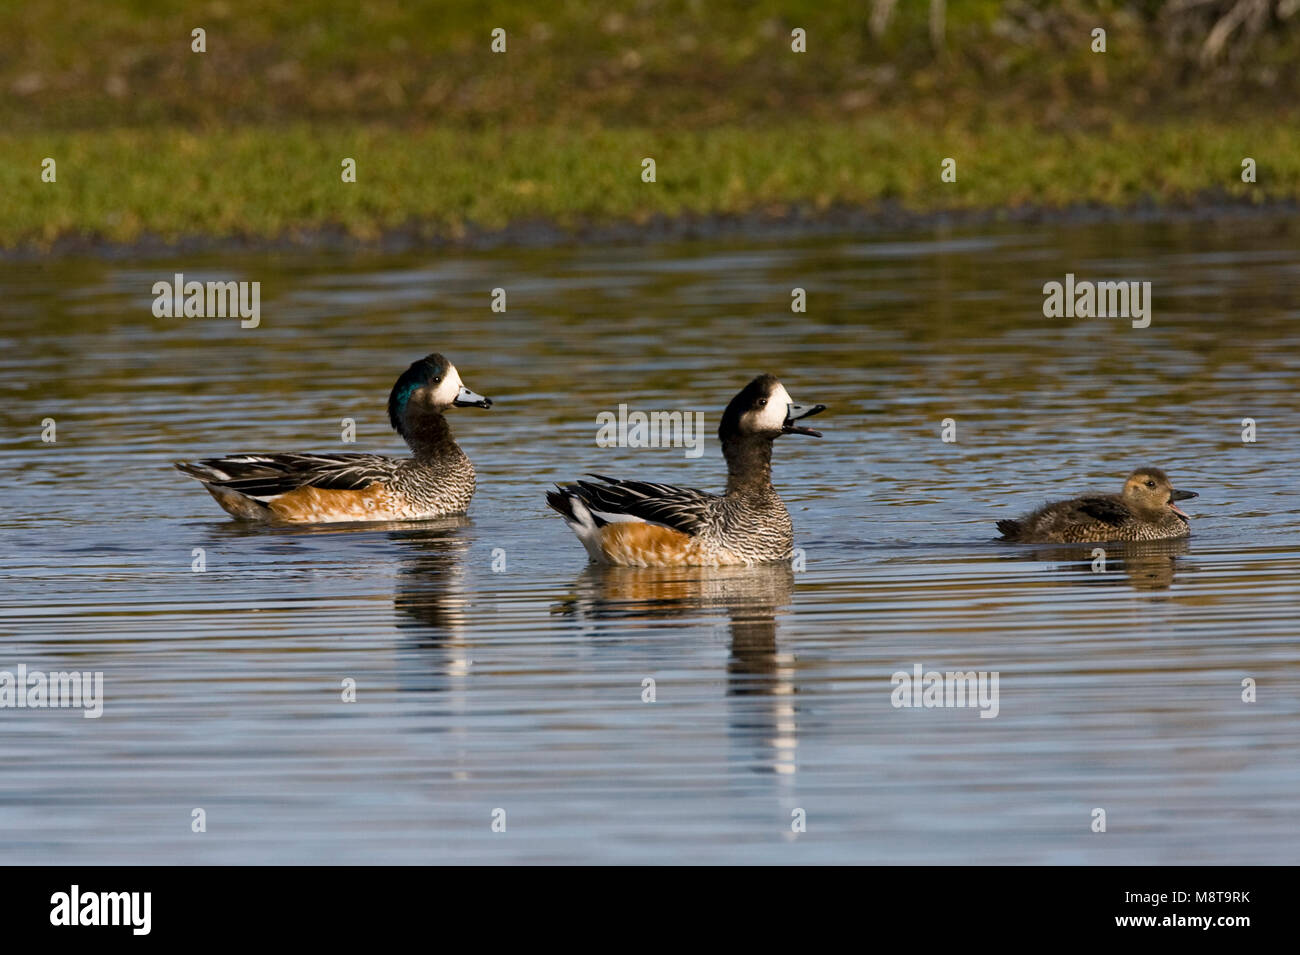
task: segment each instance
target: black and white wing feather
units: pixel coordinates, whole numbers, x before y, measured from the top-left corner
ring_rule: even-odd
[[[707,524],[719,499],[716,495],[695,489],[633,480],[620,480],[592,473],[600,483],[581,480],[574,484],[564,486],[565,491],[578,497],[596,517],[606,521],[630,518],[662,525],[694,536]]]
[[[239,455],[188,462],[177,462],[177,468],[205,483],[229,489],[253,499],[265,502],[301,487],[312,487],[334,490],[361,490],[376,482],[391,479],[399,463],[396,459],[364,453],[337,454],[272,453]]]

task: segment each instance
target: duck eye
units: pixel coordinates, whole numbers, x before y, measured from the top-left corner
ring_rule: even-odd
[[[441,376],[437,376],[433,378],[433,383],[436,384],[440,383],[442,379]]]
[[[757,405],[759,407],[765,407],[767,403],[767,398],[762,398],[758,400]]]
[[[1151,489],[1153,489],[1157,486],[1153,480],[1149,480],[1146,482],[1146,486]]]

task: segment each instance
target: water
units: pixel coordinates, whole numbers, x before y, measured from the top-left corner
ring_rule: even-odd
[[[0,840],[9,863],[668,862],[1293,863],[1300,843],[1300,647],[1297,643],[1300,278],[1293,227],[1265,216],[1212,223],[1018,227],[983,231],[352,257],[284,253],[147,262],[0,263],[4,516],[0,557],[0,669],[103,671],[104,716],[90,720],[71,710],[0,709]],[[825,402],[824,438],[784,437],[776,448],[776,481],[791,509],[807,569],[598,571],[543,499],[548,484],[591,470],[716,489],[724,476],[715,439],[696,460],[679,449],[597,448],[595,415],[618,409],[703,411],[710,433],[730,395],[758,371],[779,373],[797,402]],[[416,356],[444,350],[494,409],[454,411],[453,426],[481,476],[469,517],[423,525],[270,529],[235,524],[171,460],[255,450],[398,450],[383,410],[394,377]],[[1096,573],[1091,548],[1022,548],[994,542],[993,521],[1085,489],[1114,490],[1131,467],[1151,462],[1194,491],[1191,542],[1113,552]],[[262,281],[262,323],[153,318],[151,285],[173,274]],[[1042,285],[1066,274],[1153,282],[1153,324],[1144,330],[1119,319],[1044,319]],[[998,671],[999,712],[892,707],[891,674],[913,669]],[[808,290],[807,315],[789,311],[794,286]],[[342,418],[356,419],[357,444],[340,444]],[[508,312],[489,310],[494,287],[507,289]],[[942,419],[956,420],[957,443],[939,441]],[[56,420],[57,443],[41,443],[42,419]],[[1107,810],[1107,833],[1090,831],[1094,808]],[[1257,421],[1257,442],[1240,440],[1245,417]],[[1257,682],[1257,702],[1242,702],[1244,679]],[[206,833],[191,832],[194,809],[206,812]],[[506,810],[506,832],[492,832],[493,810]]]

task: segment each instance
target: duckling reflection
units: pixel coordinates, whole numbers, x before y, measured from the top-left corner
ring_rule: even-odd
[[[574,618],[605,622],[598,631],[601,636],[614,636],[608,621],[642,622],[685,617],[713,611],[725,612],[730,622],[730,654],[727,665],[727,696],[738,701],[729,708],[731,733],[748,745],[744,761],[756,770],[790,776],[794,773],[797,739],[795,657],[777,646],[777,619],[792,602],[795,575],[788,565],[781,563],[746,567],[692,568],[635,568],[590,564],[575,581],[575,594],[556,605],[555,612]]]
[[[468,675],[470,663],[469,623],[471,618],[470,601],[465,584],[465,562],[470,542],[459,532],[470,520],[458,515],[389,533],[390,540],[401,546],[401,564],[396,574],[393,603],[397,627],[406,638],[399,652],[408,657],[398,669],[403,689],[444,690],[449,688],[449,678],[458,679]]]
[[[1177,558],[1189,552],[1189,541],[1183,538],[1178,539],[1131,542],[1113,542],[1083,546],[1067,546],[1036,549],[1027,554],[1031,559],[1059,566],[1053,569],[1072,572],[1090,571],[1090,575],[1081,582],[1089,586],[1110,586],[1125,580],[1136,590],[1167,590],[1174,582]]]

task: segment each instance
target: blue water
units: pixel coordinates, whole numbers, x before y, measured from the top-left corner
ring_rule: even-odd
[[[103,717],[66,709],[0,709],[0,842],[10,863],[529,862],[1292,863],[1300,843],[1300,645],[1297,640],[1300,276],[1288,223],[1254,217],[1190,225],[1134,224],[383,256],[215,255],[151,262],[0,263],[0,380],[5,518],[0,533],[0,668],[103,672]],[[776,448],[776,481],[794,517],[802,569],[598,571],[543,498],[549,483],[592,471],[718,489],[725,476],[713,431],[726,400],[760,371],[778,373],[798,402],[826,402],[822,439],[784,437]],[[494,409],[456,411],[452,423],[480,478],[468,517],[425,525],[277,529],[236,525],[171,460],[253,450],[400,450],[384,414],[388,387],[411,359],[442,350]],[[995,543],[993,521],[1087,489],[1116,490],[1130,468],[1151,463],[1191,490],[1192,539],[1180,545],[1111,552],[1099,573],[1090,548],[1024,548]],[[150,287],[177,272],[262,282],[262,325],[247,330],[231,319],[154,319]],[[1042,285],[1066,275],[1153,282],[1153,322],[1043,318]],[[698,460],[679,449],[598,448],[596,414],[619,407],[703,412],[710,436]],[[914,667],[999,673],[999,710],[893,707],[891,674]],[[807,314],[789,311],[794,286],[808,290]],[[357,444],[340,444],[342,418],[356,420]],[[508,311],[489,310],[493,287],[508,289]],[[940,441],[942,419],[956,421],[957,442]],[[56,420],[57,441],[40,441],[44,418]],[[1258,440],[1240,440],[1248,416]]]

